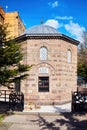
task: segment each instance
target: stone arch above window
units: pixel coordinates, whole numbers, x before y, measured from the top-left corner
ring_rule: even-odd
[[[47,60],[48,56],[48,51],[46,47],[44,46],[43,45],[40,49],[40,60]]]
[[[72,53],[70,49],[68,49],[67,54],[67,62],[70,63],[72,62]]]

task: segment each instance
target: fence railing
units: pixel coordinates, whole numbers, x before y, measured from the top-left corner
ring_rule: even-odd
[[[81,111],[79,112],[87,111],[87,88],[78,88],[77,91],[73,92],[72,95],[72,112],[76,112]]]
[[[9,102],[9,97],[10,91],[8,90],[0,90],[0,101]]]
[[[8,104],[9,110],[11,109],[11,110],[13,110],[13,111],[23,111],[24,108],[24,94],[22,92],[11,91],[11,90],[0,90],[0,102],[1,104],[4,103],[4,106],[7,104]],[[4,107],[3,108],[4,108]]]
[[[22,92],[18,92],[14,91],[15,92],[10,93],[9,98],[9,108],[14,111],[23,111],[24,109],[24,96]]]

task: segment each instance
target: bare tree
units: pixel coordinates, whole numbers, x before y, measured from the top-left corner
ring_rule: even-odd
[[[78,70],[77,73],[78,71],[78,76],[80,76],[84,77],[84,78],[87,83],[87,29],[85,32],[84,30],[82,37],[83,37],[83,41],[80,45],[78,53]]]

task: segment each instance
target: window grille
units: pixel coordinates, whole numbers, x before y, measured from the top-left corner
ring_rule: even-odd
[[[38,80],[38,91],[41,92],[49,92],[49,77],[39,77]]]
[[[67,59],[68,63],[71,63],[72,59],[72,57],[71,50],[68,50],[67,55]]]
[[[47,48],[45,47],[41,47],[40,50],[40,60],[47,60],[48,54]]]

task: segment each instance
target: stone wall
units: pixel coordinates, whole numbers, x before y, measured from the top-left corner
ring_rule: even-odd
[[[25,104],[29,102],[34,102],[37,104],[59,104],[70,101],[71,99],[71,92],[76,90],[77,84],[77,46],[66,41],[59,39],[39,39],[35,40],[33,39],[29,40],[29,38],[26,42],[26,44],[23,44],[23,45],[25,49],[24,53],[25,55],[24,62],[29,65],[33,65],[32,69],[28,72],[30,76],[25,79],[25,80],[21,82],[21,89],[24,94],[25,102]],[[41,76],[48,76],[49,78],[49,92],[39,92],[38,89],[38,77]],[[44,46],[47,48],[48,52],[48,59],[45,61],[41,61],[40,58],[40,49],[43,45]],[[72,59],[71,63],[68,63],[67,58],[67,51],[71,49]],[[38,69],[42,67],[44,67],[48,69],[48,72],[46,73],[40,73]]]

